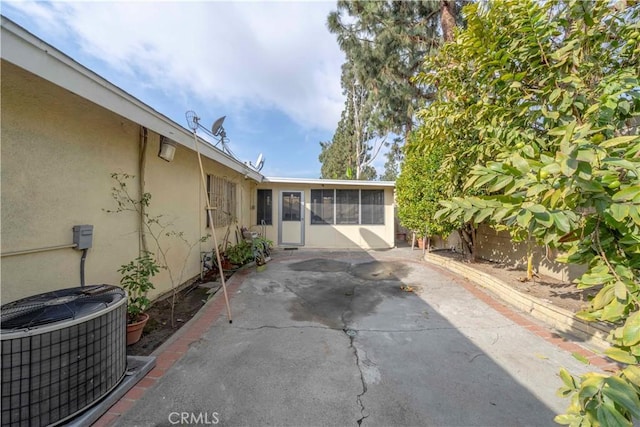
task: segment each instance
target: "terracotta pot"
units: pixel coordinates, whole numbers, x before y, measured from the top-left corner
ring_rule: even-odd
[[[420,249],[424,249],[425,245],[425,242],[426,238],[417,238],[418,248]]]
[[[127,325],[127,340],[126,344],[130,345],[134,344],[139,341],[142,335],[144,327],[149,319],[149,315],[143,312],[139,317],[137,322],[129,323]]]

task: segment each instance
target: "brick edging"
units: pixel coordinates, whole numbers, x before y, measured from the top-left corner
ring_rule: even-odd
[[[200,340],[203,335],[222,315],[226,316],[226,306],[222,289],[220,290],[182,327],[151,354],[157,357],[156,366],[91,426],[94,427],[103,427],[112,426],[120,416],[132,408],[141,397],[163,377],[172,366],[185,355],[192,344]],[[237,272],[226,282],[227,294],[230,301],[237,290],[249,273],[249,268]]]
[[[473,268],[463,263],[432,254],[426,253],[424,257],[425,261],[440,266],[458,274],[490,291],[508,303],[542,321],[561,333],[569,334],[586,341],[591,345],[601,350],[611,347],[606,339],[612,327],[602,323],[594,322],[587,322],[579,318],[573,313],[567,310],[548,303],[534,296],[521,293],[502,281],[489,274]]]
[[[436,268],[445,274],[451,276],[457,284],[461,286],[487,305],[515,323],[563,350],[567,351],[585,358],[590,364],[608,372],[615,372],[620,369],[620,365],[616,362],[602,355],[597,351],[581,346],[570,339],[557,333],[550,332],[548,328],[537,323],[521,314],[514,311],[510,303],[502,298],[498,299],[494,298],[495,293],[488,292],[480,288],[478,284],[470,279],[466,280],[459,280],[459,276],[465,276],[439,263],[430,263],[436,266]],[[486,289],[490,289],[489,287],[481,286]]]

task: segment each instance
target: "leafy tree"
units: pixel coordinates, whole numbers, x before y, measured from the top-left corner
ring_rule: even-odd
[[[347,96],[346,105],[346,111],[352,127],[352,131],[350,134],[353,163],[355,163],[355,179],[366,179],[365,175],[371,176],[371,179],[375,178],[376,173],[371,164],[378,154],[383,145],[386,145],[386,137],[379,137],[377,132],[371,126],[370,118],[372,110],[371,105],[368,101],[369,93],[365,87],[358,80],[353,69],[353,64],[348,62],[343,65],[342,85]]]
[[[443,191],[447,177],[440,173],[444,151],[440,149],[427,152],[416,150],[409,151],[401,172],[396,182],[397,187],[396,196],[399,220],[403,226],[411,230],[415,230],[419,237],[427,236],[446,235],[453,230],[449,222],[434,219],[436,211],[440,208],[439,202],[445,195]],[[411,138],[409,144],[415,143],[415,138]]]
[[[416,81],[425,87],[429,87],[437,95],[428,105],[417,113],[420,124],[415,130],[416,142],[405,147],[406,155],[404,168],[408,162],[420,161],[420,156],[410,155],[413,150],[421,151],[428,157],[432,151],[443,157],[437,175],[447,178],[438,182],[442,187],[439,191],[444,199],[459,197],[470,191],[462,191],[471,168],[479,162],[494,157],[500,139],[494,139],[495,145],[485,144],[487,135],[476,126],[478,111],[486,105],[478,94],[478,87],[474,79],[473,70],[464,60],[457,57],[457,52],[454,44],[446,44],[439,54],[427,57],[422,70],[416,77]],[[458,219],[449,218],[459,234],[471,261],[475,261],[476,247],[476,225],[471,220],[470,216],[461,215]]]
[[[560,375],[564,385],[559,392],[572,398],[567,413],[555,418],[558,423],[579,426],[632,425],[632,419],[640,419],[640,231],[640,78],[640,5],[635,2],[539,2],[532,0],[505,0],[493,2],[483,13],[476,4],[465,8],[468,28],[459,33],[455,44],[447,44],[429,65],[424,80],[441,88],[438,101],[425,110],[423,118],[443,118],[446,111],[452,120],[432,121],[430,134],[452,136],[472,154],[478,163],[469,170],[463,195],[444,201],[438,216],[453,221],[488,222],[508,228],[514,237],[532,240],[566,251],[561,260],[587,265],[588,270],[577,282],[578,288],[599,288],[588,309],[578,314],[585,319],[609,322],[617,326],[608,337],[613,346],[605,352],[611,358],[628,366],[613,375],[591,373],[576,377],[563,370]],[[448,127],[469,122],[468,135]],[[460,171],[468,171],[467,158],[460,158]]]
[[[403,148],[401,144],[402,142],[401,138],[396,137],[390,145],[388,151],[384,154],[387,159],[384,165],[384,174],[380,178],[381,180],[390,181],[395,181],[400,173],[400,166],[404,159]]]
[[[346,133],[355,140],[351,145],[356,160],[355,166],[344,164],[343,169],[355,171],[351,174],[361,178],[362,171],[370,166],[382,146],[387,146],[386,136],[392,133],[406,137],[413,127],[415,110],[432,96],[433,88],[424,86],[414,80],[424,57],[441,44],[442,35],[451,36],[461,1],[439,0],[407,1],[342,1],[337,2],[337,9],[328,16],[328,29],[336,34],[339,43],[347,58],[342,77],[342,87],[348,99],[345,108],[351,127],[351,133]],[[395,179],[399,168],[401,140],[393,142],[391,153],[387,155],[385,175],[388,179]],[[345,149],[328,150],[329,145],[345,141],[342,136],[329,143],[320,144],[327,153],[321,158],[321,162],[339,163],[346,158],[339,154]],[[327,167],[335,173],[333,166]]]
[[[424,97],[419,86],[412,84],[409,80],[417,71],[426,51],[424,47],[418,51],[418,43],[409,34],[422,38],[428,26],[423,27],[416,31],[417,17],[413,12],[419,3],[405,2],[402,8],[395,7],[394,2],[338,1],[337,10],[328,16],[328,29],[337,35],[338,41],[354,71],[356,79],[366,87],[371,97],[369,101],[377,108],[373,127],[386,130],[410,130],[412,126],[413,113],[417,99]],[[407,25],[405,31],[398,27],[402,24]]]
[[[347,179],[347,170],[352,167],[349,159],[351,155],[349,132],[347,129],[347,120],[343,111],[342,117],[338,124],[336,131],[331,141],[320,142],[321,150],[319,157],[321,164],[321,178],[328,179]]]
[[[332,140],[328,142],[321,142],[321,152],[319,159],[322,164],[321,170],[322,178],[343,179],[371,180],[375,179],[377,174],[375,168],[371,164],[385,143],[385,138],[377,140],[375,132],[370,129],[368,118],[371,111],[367,102],[367,92],[353,77],[352,71],[348,63],[343,65],[342,85],[345,89],[346,101],[342,116]],[[373,141],[373,145],[369,144]]]

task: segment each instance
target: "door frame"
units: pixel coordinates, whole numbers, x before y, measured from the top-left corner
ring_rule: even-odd
[[[278,245],[304,246],[305,242],[305,190],[280,190],[278,200],[279,205],[278,208]],[[290,193],[300,193],[300,242],[283,242],[282,239],[283,211],[283,195],[285,192]]]

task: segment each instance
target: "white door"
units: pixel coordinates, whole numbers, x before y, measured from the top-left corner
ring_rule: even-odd
[[[304,245],[304,192],[300,191],[281,191],[280,196],[280,208],[278,242],[279,245],[291,245],[300,246]]]

